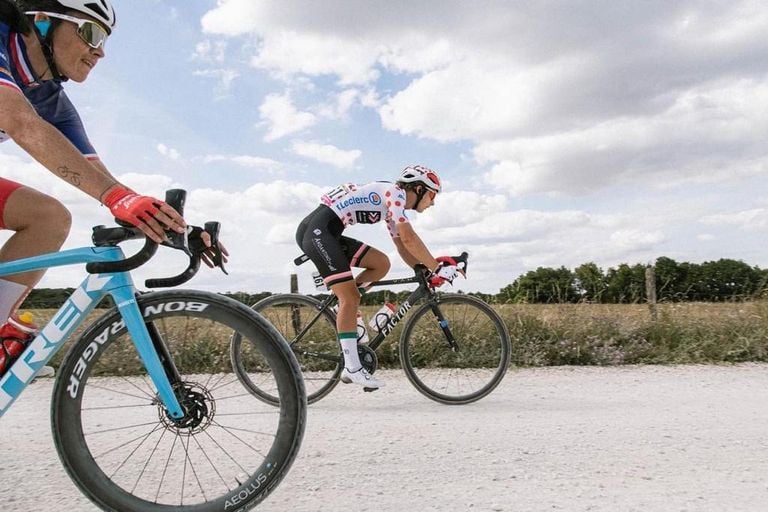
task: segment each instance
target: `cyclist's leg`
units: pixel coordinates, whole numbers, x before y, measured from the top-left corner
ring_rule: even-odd
[[[59,250],[68,236],[71,223],[71,216],[68,210],[57,200],[33,189],[0,177],[0,223],[3,229],[8,229],[15,232],[0,249],[0,261],[4,262]],[[44,270],[8,276],[4,280],[23,285],[30,289],[43,277]]]
[[[365,289],[372,283],[380,280],[389,272],[391,265],[389,258],[383,252],[360,241],[347,237],[341,237],[341,241],[351,266],[365,269],[354,278],[358,287]]]

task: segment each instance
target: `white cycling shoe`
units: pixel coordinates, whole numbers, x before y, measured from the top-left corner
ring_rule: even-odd
[[[378,380],[374,377],[363,367],[351,373],[346,367],[342,370],[340,378],[342,382],[347,384],[352,383],[363,386],[364,391],[373,391],[382,387],[384,387],[384,382]]]

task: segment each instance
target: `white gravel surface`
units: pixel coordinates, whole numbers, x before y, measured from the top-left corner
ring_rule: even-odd
[[[300,455],[284,482],[256,510],[265,512],[354,511],[398,512],[455,511],[728,511],[768,511],[768,364],[730,366],[562,367],[511,371],[498,390],[478,403],[465,406],[446,406],[431,402],[416,392],[399,371],[381,372],[388,387],[371,394],[342,384],[327,398],[309,408],[307,429]],[[48,420],[52,381],[43,379],[31,386],[0,423],[0,501],[1,511],[96,511],[67,478],[54,451]]]

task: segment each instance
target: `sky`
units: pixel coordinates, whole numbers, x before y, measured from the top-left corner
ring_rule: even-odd
[[[694,263],[729,258],[768,268],[764,239],[768,229],[768,14],[762,1],[615,0],[537,1],[390,0],[386,2],[263,0],[114,0],[119,24],[106,46],[106,55],[83,84],[66,83],[67,93],[78,108],[94,146],[111,172],[139,192],[161,196],[168,187],[189,190],[186,218],[192,224],[221,220],[222,238],[232,254],[228,275],[202,270],[188,286],[220,292],[288,292],[290,273],[298,273],[301,292],[314,293],[310,264],[296,268],[295,228],[324,192],[343,182],[393,181],[406,165],[423,164],[439,172],[445,186],[434,207],[410,219],[434,255],[470,253],[468,279],[455,284],[454,290],[495,293],[529,270],[594,262],[605,270],[621,263],[646,264],[661,256]],[[74,214],[74,226],[65,248],[88,245],[91,226],[111,222],[106,208],[51,175],[11,142],[0,145],[0,161],[5,175],[59,198]],[[391,277],[409,276],[382,224],[350,227],[345,233],[385,251],[393,262]],[[165,252],[136,273],[137,281],[182,271],[183,257]],[[40,287],[77,286],[85,272],[79,266],[49,271]]]

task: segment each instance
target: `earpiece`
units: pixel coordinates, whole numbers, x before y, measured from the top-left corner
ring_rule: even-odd
[[[48,20],[40,20],[34,22],[37,29],[42,37],[45,38],[50,28],[51,24],[52,23]]]

